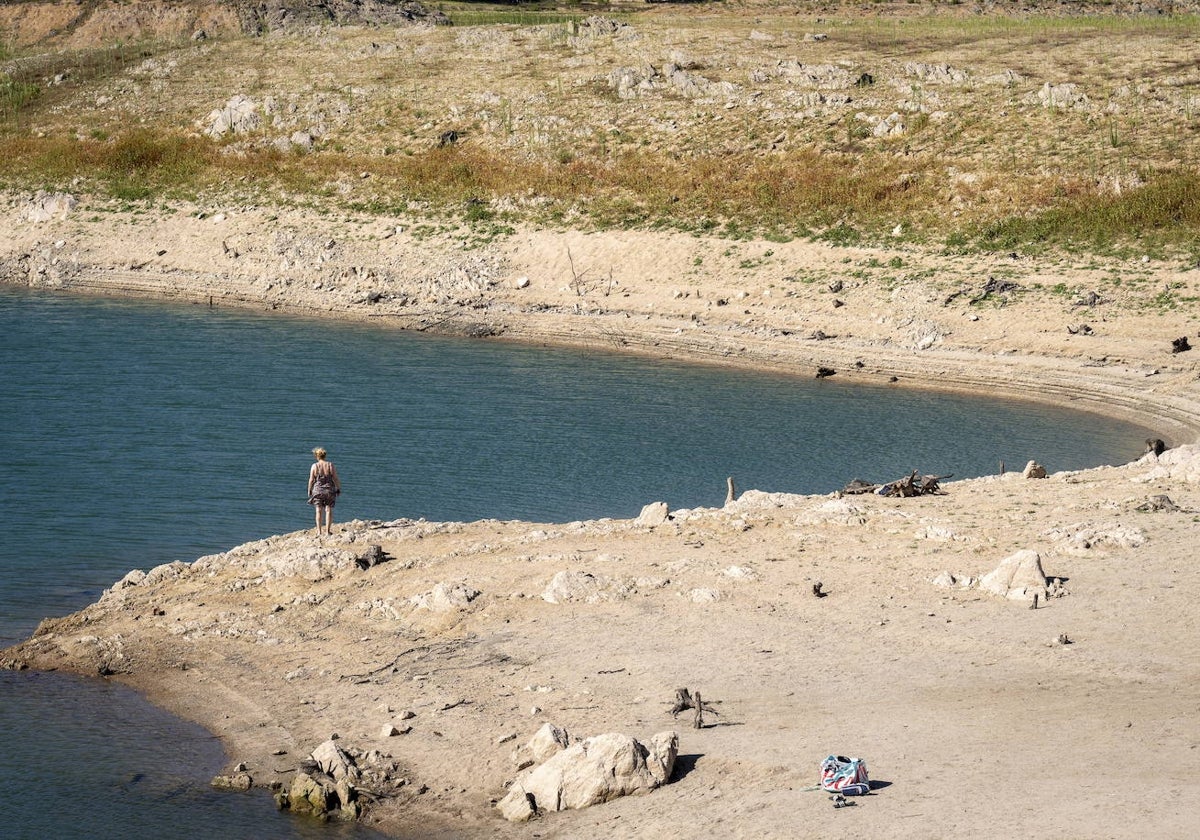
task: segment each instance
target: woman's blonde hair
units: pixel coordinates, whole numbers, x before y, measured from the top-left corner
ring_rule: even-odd
[[[326,458],[327,454],[326,450],[322,447],[317,447],[312,450],[312,454],[319,460],[323,460]]]

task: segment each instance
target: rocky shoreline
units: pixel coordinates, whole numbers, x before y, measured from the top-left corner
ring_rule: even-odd
[[[323,541],[310,531],[274,536],[190,563],[133,572],[76,615],[46,620],[29,641],[1,653],[7,667],[62,669],[119,680],[221,736],[234,760],[225,784],[275,786],[290,799],[310,799],[304,776],[379,829],[401,835],[417,824],[446,837],[816,836],[847,829],[893,837],[964,836],[1134,836],[1148,828],[1181,837],[1200,803],[1194,724],[1200,673],[1188,651],[1200,640],[1194,609],[1200,578],[1191,561],[1200,496],[1197,365],[1171,342],[1197,330],[1189,308],[1160,311],[1127,296],[1088,296],[1099,276],[1133,266],[1078,267],[1007,256],[959,258],[906,249],[842,249],[803,243],[736,243],[669,234],[524,231],[485,245],[417,234],[406,219],[334,219],[268,209],[183,207],[150,217],[88,212],[66,198],[11,196],[0,219],[8,243],[0,257],[2,282],[66,292],[120,294],[301,315],[358,319],[422,331],[583,346],[817,375],[818,366],[861,381],[955,388],[1060,403],[1142,420],[1173,448],[1130,465],[1026,478],[1018,472],[945,484],[944,493],[905,499],[878,496],[812,497],[746,491],[721,508],[674,511],[649,504],[642,518],[568,523],[351,521]],[[536,823],[507,823],[495,807],[543,764],[592,737],[633,738],[632,755],[672,753],[670,763],[642,763],[657,790],[581,810],[552,814],[542,793]],[[827,753],[862,754],[883,786],[847,813],[810,790]],[[978,581],[1024,551],[1036,553],[1047,584],[1040,606],[979,589]],[[717,713],[699,730],[670,713],[679,686],[701,691]],[[1138,263],[1161,284],[1194,285],[1196,271]],[[898,258],[905,267],[892,282],[864,275]],[[1001,268],[1014,288],[987,292]],[[1048,788],[1073,792],[1044,808]],[[1155,806],[1165,783],[1175,808]],[[1172,766],[1170,781],[1150,771]]]

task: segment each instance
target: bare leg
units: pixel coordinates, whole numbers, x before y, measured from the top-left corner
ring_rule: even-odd
[[[318,535],[321,531],[321,509],[322,509],[320,505],[314,505],[315,521],[316,528]]]
[[[331,525],[332,527],[332,520],[333,506],[325,507],[325,529],[327,534],[332,535]]]

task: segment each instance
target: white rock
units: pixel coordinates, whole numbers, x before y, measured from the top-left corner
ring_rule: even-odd
[[[943,588],[952,588],[956,585],[957,581],[954,575],[947,571],[943,571],[939,575],[932,579],[933,585]]]
[[[430,592],[414,596],[408,600],[415,608],[440,613],[466,609],[481,593],[472,587],[464,583],[450,583],[442,582],[435,585]]]
[[[586,572],[564,570],[555,574],[546,587],[541,596],[547,603],[560,604],[575,602],[590,603],[619,600],[626,598],[630,591],[627,585],[600,575],[596,575]]]
[[[557,726],[547,721],[526,744],[516,752],[531,759],[535,763],[540,764],[546,761],[569,746],[569,735],[566,729]]]
[[[354,760],[336,744],[334,739],[330,739],[320,745],[312,751],[311,758],[318,763],[322,771],[333,777],[336,782],[346,779],[353,781],[358,778],[359,772]]]
[[[664,502],[659,501],[645,505],[635,521],[636,524],[642,526],[654,526],[664,524],[669,518],[669,512],[668,505]]]
[[[505,818],[511,821],[524,821],[541,812],[583,808],[629,794],[647,792],[664,784],[669,780],[678,752],[678,735],[673,732],[662,732],[653,736],[647,746],[626,734],[610,733],[589,738],[560,752],[516,782],[497,806]]]
[[[998,567],[980,579],[979,588],[1008,599],[1031,601],[1036,593],[1043,602],[1047,598],[1046,585],[1046,577],[1042,568],[1040,555],[1035,551],[1026,548],[1002,560]]]
[[[47,193],[43,191],[38,191],[26,206],[23,215],[29,221],[37,223],[48,221],[55,218],[63,218],[76,208],[78,202],[75,196],[65,193]]]

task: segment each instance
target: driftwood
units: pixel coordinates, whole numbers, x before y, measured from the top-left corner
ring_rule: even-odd
[[[989,275],[987,282],[983,286],[980,294],[971,299],[970,303],[975,304],[984,301],[993,294],[1002,294],[1011,291],[1015,291],[1021,288],[1019,284],[1005,280],[1000,280]]]
[[[1147,501],[1136,508],[1137,510],[1145,512],[1157,511],[1176,512],[1182,510],[1166,494],[1159,494],[1150,497]]]
[[[719,716],[718,712],[713,708],[712,704],[703,702],[699,691],[693,694],[685,687],[677,689],[674,704],[671,710],[672,717],[677,717],[679,713],[690,709],[694,710],[693,727],[698,729],[703,727],[703,714],[706,712]]]
[[[921,475],[916,469],[909,476],[881,485],[874,485],[857,478],[853,480],[843,488],[842,493],[848,495],[859,495],[869,493],[885,496],[911,497],[922,495],[942,493],[939,482],[952,477],[952,474],[942,475]]]
[[[982,302],[994,294],[1001,294],[1022,289],[1019,285],[1013,282],[989,276],[978,294],[972,295],[970,288],[964,287],[950,294],[943,300],[942,305],[947,306],[957,298],[970,295],[969,304],[973,305]]]

